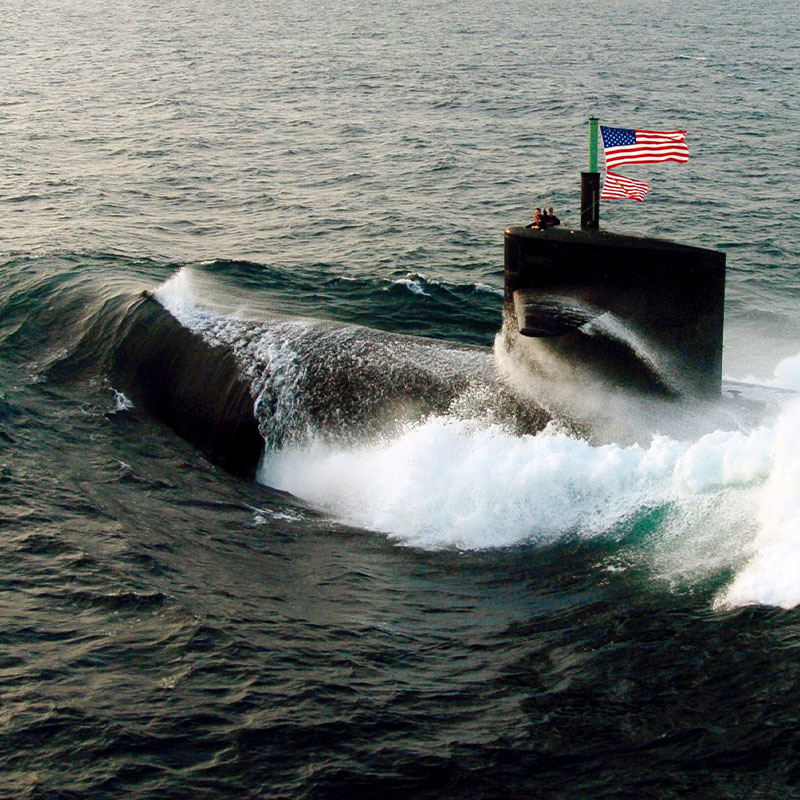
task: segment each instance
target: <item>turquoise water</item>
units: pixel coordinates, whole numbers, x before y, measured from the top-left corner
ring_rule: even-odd
[[[665,3],[447,4],[66,3],[6,3],[0,67],[0,498],[0,795],[12,797],[676,797],[787,797],[797,791],[797,611],[800,573],[798,301],[797,245],[800,238],[796,12],[789,6],[703,2],[685,10]],[[645,203],[604,203],[602,225],[725,250],[728,264],[724,366],[727,403],[721,409],[671,408],[562,387],[578,417],[531,428],[530,398],[549,411],[565,398],[536,394],[494,343],[502,323],[502,229],[530,220],[535,205],[553,205],[565,225],[577,225],[579,174],[587,162],[587,117],[615,126],[687,128],[690,162],[629,168],[652,186]],[[232,476],[147,411],[119,370],[119,345],[143,291],[186,330],[232,354],[252,393],[267,447],[255,481]]]

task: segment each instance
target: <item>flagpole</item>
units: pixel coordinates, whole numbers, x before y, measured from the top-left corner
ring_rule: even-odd
[[[599,211],[600,177],[597,167],[598,161],[598,136],[599,122],[597,118],[589,117],[589,171],[581,173],[581,228],[587,230],[597,230],[599,226]]]
[[[598,156],[598,134],[599,122],[598,118],[590,117],[589,122],[589,172],[597,172]]]

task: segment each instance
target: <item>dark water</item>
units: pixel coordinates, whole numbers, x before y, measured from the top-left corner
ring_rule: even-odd
[[[789,797],[800,795],[800,456],[800,327],[797,246],[800,238],[796,12],[788,5],[618,3],[607,9],[579,1],[535,9],[525,4],[264,4],[255,2],[74,4],[45,1],[5,4],[0,119],[0,796],[12,798]],[[586,118],[593,113],[611,125],[688,129],[690,163],[632,168],[652,186],[646,203],[605,203],[603,224],[723,249],[729,254],[725,350],[726,402],[717,408],[665,407],[565,386],[559,396],[543,395],[510,365],[494,340],[501,327],[503,227],[529,220],[533,205],[553,204],[566,225],[578,222],[578,171],[586,166]],[[195,440],[217,423],[203,414],[225,364],[244,376],[267,447],[255,481],[222,469]],[[183,437],[147,408],[125,351],[158,360],[160,386],[185,389],[170,360],[208,353],[209,385],[189,386],[176,413],[195,429]]]

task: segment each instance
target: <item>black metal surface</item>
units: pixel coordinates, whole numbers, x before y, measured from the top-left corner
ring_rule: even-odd
[[[720,392],[721,380],[725,277],[725,253],[659,239],[597,231],[562,229],[538,230],[516,227],[505,231],[505,285],[506,309],[518,331],[524,334],[540,329],[535,335],[556,336],[563,327],[564,341],[551,345],[562,350],[565,358],[587,359],[617,370],[609,353],[617,353],[619,341],[613,347],[595,332],[588,338],[568,320],[580,321],[574,310],[590,308],[613,315],[617,328],[629,331],[632,338],[653,343],[669,365],[680,370],[680,382],[687,394],[712,395]],[[561,305],[547,313],[547,305],[555,295]],[[635,384],[635,360],[627,368],[631,382]],[[518,291],[525,300],[514,302]]]

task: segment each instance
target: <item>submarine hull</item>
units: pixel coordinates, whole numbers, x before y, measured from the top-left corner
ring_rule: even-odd
[[[525,354],[533,370],[546,371],[546,364],[558,359],[564,366],[624,387],[680,396],[716,397],[721,393],[725,271],[725,253],[653,238],[590,230],[553,229],[539,230],[514,226],[505,230],[505,312],[507,341]]]
[[[119,327],[114,344],[112,370],[114,376],[137,403],[196,446],[212,461],[234,474],[248,478],[254,477],[264,448],[264,441],[260,433],[249,383],[243,379],[232,351],[224,347],[209,345],[200,336],[184,327],[148,293],[143,293],[132,305]]]

